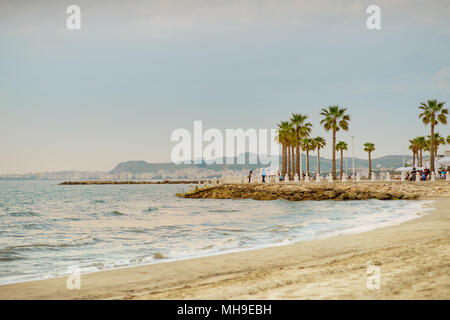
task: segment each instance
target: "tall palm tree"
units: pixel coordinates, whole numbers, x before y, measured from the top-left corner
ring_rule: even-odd
[[[317,172],[320,176],[320,149],[324,148],[326,145],[326,140],[322,137],[318,136],[318,137],[313,138],[315,148],[317,149]]]
[[[339,108],[339,106],[329,106],[328,109],[323,108],[320,114],[323,118],[320,123],[324,126],[325,130],[328,131],[332,130],[332,175],[335,180],[336,178],[336,132],[341,129],[347,131],[349,126],[350,116],[347,114],[345,114],[347,108]]]
[[[287,152],[288,138],[288,134],[290,129],[290,125],[289,122],[285,121],[281,121],[278,125],[278,131],[277,140],[282,146],[282,175],[285,176],[287,168]]]
[[[308,174],[309,172],[309,151],[311,151],[315,149],[314,142],[314,140],[310,138],[304,138],[302,141],[302,149],[306,151],[306,170]]]
[[[292,126],[290,122],[288,125],[289,126],[287,131],[286,134],[286,138],[287,156],[287,173],[290,177],[291,175],[291,152],[292,134]]]
[[[340,151],[340,177],[342,180],[343,174],[343,151],[346,150],[344,151],[348,150],[348,145],[347,143],[343,141],[339,141],[336,145],[336,151]]]
[[[295,168],[294,151],[298,143],[296,137],[296,133],[295,129],[291,126],[291,128],[289,132],[289,140],[291,157],[290,158],[290,162],[291,164],[289,174],[290,177],[293,177],[294,175]]]
[[[369,162],[369,180],[372,176],[372,172],[371,159],[371,154],[374,150],[375,152],[375,144],[370,142],[368,142],[364,144],[364,151],[368,152]]]
[[[444,108],[445,102],[439,102],[435,99],[436,100],[428,100],[427,103],[423,102],[420,104],[419,109],[422,111],[419,115],[419,117],[425,125],[430,124],[431,129],[431,133],[430,135],[431,139],[430,148],[430,171],[433,172],[435,171],[434,163],[435,155],[434,148],[435,144],[434,139],[434,130],[436,125],[440,124],[447,124],[448,109]]]
[[[419,158],[419,151],[420,153],[420,160],[418,159],[419,168],[423,166],[423,151],[427,144],[426,138],[422,136],[419,137],[416,137],[414,140],[416,144],[417,150],[418,148],[418,156]]]
[[[434,135],[434,148],[433,148],[435,153],[435,157],[437,157],[437,156],[439,145],[443,145],[446,143],[446,139],[437,132]],[[428,142],[431,146],[431,137],[429,136],[427,136],[428,140]]]
[[[417,155],[417,160],[418,158],[418,149],[416,139],[411,139],[413,140],[409,140],[410,146],[409,144],[409,148],[413,153],[413,162],[412,166],[415,167],[416,157],[416,153]]]
[[[311,130],[312,124],[309,122],[307,122],[308,116],[299,113],[297,114],[292,114],[291,121],[292,125],[295,127],[297,144],[296,145],[296,166],[295,171],[300,178],[301,174],[301,167],[302,163],[301,154],[301,139],[306,138],[304,137],[309,137]]]

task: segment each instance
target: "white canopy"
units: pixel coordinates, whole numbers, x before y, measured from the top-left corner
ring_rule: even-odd
[[[413,167],[399,167],[401,168],[397,168],[396,171],[399,171],[408,172],[413,170]],[[424,170],[424,168],[422,167],[415,167],[417,171],[418,170]]]
[[[450,166],[450,157],[445,157],[439,160],[438,161],[439,164],[445,166]]]

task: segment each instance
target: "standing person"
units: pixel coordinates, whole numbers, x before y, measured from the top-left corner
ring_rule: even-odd
[[[265,169],[263,169],[262,172],[262,183],[265,183],[265,179],[266,175]]]
[[[251,179],[252,173],[254,171],[250,170],[248,177],[248,183],[251,183]]]
[[[411,174],[411,181],[415,181],[417,171],[415,167],[413,167]]]

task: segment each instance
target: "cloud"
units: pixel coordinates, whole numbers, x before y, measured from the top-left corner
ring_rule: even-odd
[[[210,33],[224,31],[239,31],[246,27],[257,28],[287,26],[304,27],[311,31],[334,30],[335,26],[349,23],[350,28],[359,25],[365,28],[366,8],[373,2],[366,0],[330,0],[318,1],[284,0],[158,0],[151,1],[137,0],[125,1],[113,0],[106,2],[95,2],[88,0],[78,0],[77,4],[82,8],[82,27],[93,33],[97,32],[101,33],[112,32],[115,36],[126,37],[141,37],[158,38],[183,37],[187,32]],[[37,2],[21,0],[12,1],[3,0],[0,5],[0,33],[17,33],[44,36],[56,28],[64,29],[67,3],[47,0]],[[436,0],[431,3],[413,0],[380,0],[376,2],[381,8],[382,18],[392,30],[399,29],[414,28],[414,24],[436,26],[436,32],[449,33],[447,18],[450,13],[450,6],[448,0]]]

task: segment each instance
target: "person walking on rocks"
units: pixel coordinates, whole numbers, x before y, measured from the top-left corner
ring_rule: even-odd
[[[265,183],[265,179],[266,175],[265,169],[263,169],[262,172],[262,183]]]
[[[250,170],[248,177],[248,183],[251,183],[251,179],[252,173],[254,171]]]

